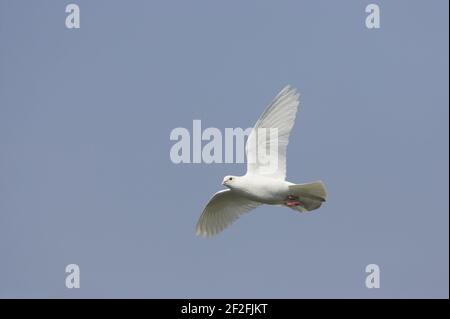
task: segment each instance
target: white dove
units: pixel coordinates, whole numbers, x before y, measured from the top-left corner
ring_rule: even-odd
[[[201,214],[196,226],[196,234],[206,237],[215,235],[223,230],[241,215],[263,204],[284,206],[302,212],[307,212],[319,208],[326,198],[326,189],[321,181],[304,184],[296,184],[286,181],[286,150],[290,133],[293,127],[299,103],[299,94],[289,86],[285,86],[268,106],[251,131],[246,144],[247,172],[244,176],[225,176],[222,183],[227,189],[219,191],[211,198]],[[277,146],[277,151],[269,153],[269,161],[276,162],[277,166],[271,170],[267,170],[267,162],[263,166],[259,160],[250,162],[248,158],[257,158],[257,149],[268,149],[272,142]],[[267,129],[275,128],[278,132],[278,136],[266,138],[266,132],[263,137],[260,128]]]

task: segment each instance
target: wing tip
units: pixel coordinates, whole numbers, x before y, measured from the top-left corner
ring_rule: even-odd
[[[197,226],[195,230],[195,234],[197,237],[208,238],[212,237],[215,233],[213,231],[212,233],[202,229],[201,228]]]
[[[297,104],[300,96],[300,94],[297,89],[289,84],[286,85],[285,85],[278,95],[279,97],[283,96],[287,96],[289,95],[293,96],[296,101],[297,99]]]

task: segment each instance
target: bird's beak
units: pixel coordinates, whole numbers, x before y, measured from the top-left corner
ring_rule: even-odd
[[[225,185],[226,183],[225,179],[222,183],[222,185]]]

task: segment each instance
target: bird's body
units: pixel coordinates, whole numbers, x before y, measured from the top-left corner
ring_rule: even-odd
[[[247,174],[243,176],[235,177],[236,181],[230,189],[242,196],[251,200],[270,205],[280,205],[284,203],[289,193],[289,187],[292,183],[282,180],[251,174],[252,175]]]
[[[326,196],[325,187],[321,181],[304,184],[295,184],[285,180],[286,170],[286,150],[289,138],[295,119],[298,107],[298,95],[295,90],[287,86],[279,93],[269,105],[256,123],[249,136],[246,144],[247,166],[247,173],[242,176],[226,176],[222,184],[228,188],[218,192],[210,199],[198,221],[196,229],[198,235],[211,236],[220,232],[241,215],[263,204],[284,206],[300,212],[307,212],[319,208],[325,200]]]

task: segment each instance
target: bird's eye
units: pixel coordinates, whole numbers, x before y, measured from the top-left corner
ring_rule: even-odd
[[[228,179],[231,181],[234,179],[231,177]]]

